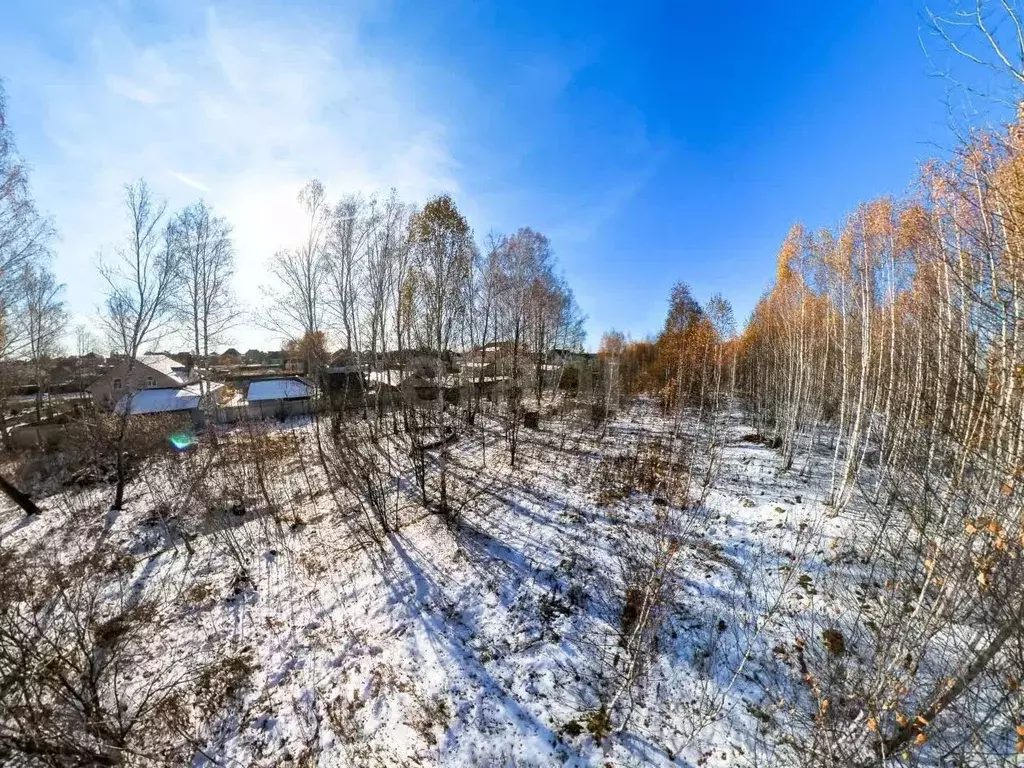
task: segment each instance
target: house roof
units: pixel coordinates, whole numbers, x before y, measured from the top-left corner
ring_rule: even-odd
[[[144,365],[165,375],[183,384],[188,383],[189,378],[187,367],[167,355],[157,354],[146,354],[137,359]]]
[[[381,384],[397,387],[405,385],[410,385],[414,387],[429,387],[438,385],[438,378],[431,376],[425,376],[415,371],[407,371],[403,374],[399,369],[387,369],[367,372],[366,377],[370,383]],[[447,374],[440,379],[444,386],[451,386],[458,382],[458,374]]]
[[[383,384],[393,386],[397,386],[404,380],[409,378],[413,373],[407,372],[403,375],[401,371],[397,369],[385,369],[383,370],[371,370],[366,373],[366,377],[369,382],[377,384]]]
[[[344,349],[339,349],[330,356],[330,362],[334,365],[343,365],[351,363],[357,358],[357,354],[353,351]]]
[[[248,385],[247,401],[251,402],[306,398],[312,397],[313,389],[311,384],[303,379],[294,377],[277,378],[254,381]]]
[[[115,413],[124,413],[130,407],[129,414],[148,414],[191,410],[200,407],[202,395],[199,384],[182,387],[168,387],[144,389],[136,393],[123,396],[115,406]],[[207,391],[213,391],[223,385],[217,384],[210,384]]]

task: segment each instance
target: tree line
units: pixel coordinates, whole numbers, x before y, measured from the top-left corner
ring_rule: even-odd
[[[797,702],[790,725],[810,754],[844,764],[868,764],[880,760],[1013,760],[1024,751],[1024,708],[1019,685],[1024,613],[1022,473],[1024,462],[1024,113],[1002,127],[971,131],[945,160],[925,165],[915,192],[903,199],[882,198],[859,205],[838,227],[812,231],[795,224],[780,247],[774,281],[757,305],[736,347],[736,388],[759,432],[781,450],[781,470],[821,478],[830,514],[857,521],[856,557],[844,565],[853,613],[834,626],[831,646],[804,642],[799,649],[803,678],[789,689]],[[933,27],[959,54],[1009,76],[1014,101],[1019,103],[1021,39],[1010,39],[995,30],[1021,27],[1015,4],[977,4],[949,20],[931,16]]]
[[[847,609],[832,618],[810,611],[787,620],[794,639],[773,649],[776,665],[757,679],[768,706],[759,714],[801,761],[824,765],[926,764],[1017,759],[1024,750],[1024,704],[1020,683],[1024,631],[1024,525],[1021,477],[1024,470],[1024,111],[1003,127],[970,132],[946,159],[925,164],[915,193],[901,199],[886,197],[861,204],[837,227],[812,231],[794,224],[779,250],[775,275],[738,338],[718,334],[711,308],[698,305],[682,284],[673,288],[666,327],[656,338],[634,343],[607,336],[601,351],[618,361],[620,388],[656,396],[665,408],[701,413],[710,380],[722,380],[757,431],[748,437],[779,450],[779,470],[822,489],[825,514],[852,524],[850,535],[828,540],[823,524],[799,531],[799,547],[833,552],[820,579]],[[950,21],[931,17],[940,35],[957,28],[956,50],[966,52],[972,30],[980,44],[968,56],[1022,83],[1017,45],[994,31],[999,21],[1020,30],[1020,16],[1010,3],[994,9],[981,2]],[[793,589],[800,556],[778,570],[778,595]]]
[[[142,178],[124,186],[125,230],[118,244],[98,260],[105,289],[98,323],[111,350],[130,359],[172,333],[186,340],[196,359],[205,359],[246,318],[289,342],[311,361],[326,362],[328,345],[334,341],[356,357],[374,361],[389,353],[421,350],[435,354],[476,347],[495,341],[510,341],[519,352],[541,353],[557,346],[582,349],[584,320],[570,288],[558,272],[550,242],[544,235],[525,227],[510,235],[489,234],[482,248],[475,242],[472,229],[449,194],[436,195],[420,207],[401,200],[394,190],[385,196],[348,194],[331,204],[321,183],[312,179],[297,195],[307,223],[300,243],[271,255],[260,308],[245,313],[232,289],[236,257],[230,224],[202,199],[172,213]],[[68,314],[61,285],[50,268],[56,229],[52,221],[40,213],[30,192],[26,168],[16,150],[0,92],[0,304],[3,326],[0,359],[41,360],[58,352],[67,329]]]
[[[392,352],[426,351],[429,355],[480,347],[493,342],[509,342],[514,352],[541,354],[557,346],[581,350],[584,338],[583,319],[570,287],[559,274],[549,239],[528,227],[509,235],[489,233],[482,248],[473,240],[473,231],[449,194],[436,195],[419,208],[401,200],[393,189],[386,197],[346,195],[332,206],[321,183],[313,179],[298,194],[308,225],[299,245],[274,253],[268,269],[274,281],[263,288],[266,301],[264,327],[303,343],[302,353],[310,359],[326,354],[325,338],[337,338],[354,359],[376,362]]]
[[[583,318],[572,291],[560,273],[549,239],[527,226],[507,235],[490,232],[481,246],[450,194],[438,194],[419,206],[402,200],[394,190],[385,195],[346,194],[332,204],[322,183],[314,179],[299,191],[297,201],[305,216],[304,232],[294,247],[278,251],[269,257],[261,307],[247,312],[232,289],[236,260],[231,224],[202,199],[172,213],[143,178],[124,186],[124,229],[117,245],[101,256],[97,266],[105,287],[97,322],[110,349],[125,357],[130,372],[140,354],[170,335],[187,340],[195,360],[208,360],[212,349],[228,340],[243,318],[282,337],[310,374],[331,364],[330,344],[340,343],[346,362],[364,371],[397,367],[403,376],[411,358],[434,360],[428,375],[438,383],[439,431],[448,429],[442,384],[452,370],[452,353],[492,346],[500,355],[508,381],[506,400],[512,457],[527,394],[540,405],[549,353],[554,349],[583,350]],[[63,290],[50,268],[56,228],[37,208],[5,117],[5,104],[0,93],[0,317],[0,370],[15,360],[29,360],[41,385],[44,360],[58,353],[69,322]],[[123,503],[124,450],[118,448],[116,509]],[[123,448],[130,428],[126,417],[120,421],[114,442]],[[80,355],[89,340],[88,330],[78,328]],[[8,426],[0,414],[0,431],[9,444]],[[6,406],[12,389],[5,385],[2,405]],[[470,405],[479,410],[479,396]]]

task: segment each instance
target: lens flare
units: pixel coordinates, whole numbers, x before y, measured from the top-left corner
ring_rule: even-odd
[[[171,435],[169,439],[172,445],[176,450],[183,451],[187,449],[193,445],[195,441],[193,436],[187,432],[178,432]]]

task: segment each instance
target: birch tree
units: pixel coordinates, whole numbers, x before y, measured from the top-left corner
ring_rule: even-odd
[[[352,195],[340,200],[331,213],[325,247],[325,254],[330,275],[329,292],[330,297],[329,310],[345,341],[345,349],[350,352],[359,348],[359,298],[365,266],[367,244],[372,237],[378,224],[378,213],[376,200],[364,201],[360,197]]]
[[[29,358],[33,367],[33,376],[36,387],[36,419],[41,422],[44,385],[44,363],[59,351],[62,337],[67,325],[68,316],[62,296],[65,286],[57,282],[53,273],[43,266],[33,266],[25,269],[22,279],[24,294],[24,313],[22,318],[25,328]]]
[[[450,351],[465,310],[466,284],[469,278],[474,252],[469,225],[449,195],[440,195],[430,200],[409,222],[409,236],[416,276],[416,305],[419,323],[418,337],[422,345],[436,357],[436,376],[438,433],[442,444],[440,448],[440,507],[443,514],[449,515],[447,481],[447,423],[444,393],[447,376],[445,353]]]
[[[114,348],[124,356],[128,374],[132,371],[145,344],[153,342],[166,332],[173,316],[175,283],[179,274],[173,229],[165,220],[166,204],[154,200],[146,182],[141,179],[125,186],[124,201],[127,223],[127,230],[124,242],[114,250],[113,259],[100,262],[100,274],[106,286],[106,298],[101,317],[101,322]],[[128,399],[121,410],[116,439],[116,461],[117,481],[112,509],[119,510],[123,507],[125,480],[125,440],[128,432],[130,400],[134,393],[130,391],[125,394]]]
[[[16,148],[13,133],[7,120],[7,104],[2,82],[0,82],[0,367],[7,368],[11,359],[23,356],[29,351],[25,325],[22,321],[25,295],[23,279],[48,261],[55,231],[51,222],[39,212],[30,188],[27,169]],[[0,436],[6,449],[11,445],[6,419],[8,387],[0,382]]]
[[[236,323],[238,315],[231,285],[235,267],[231,228],[226,220],[215,215],[211,207],[202,200],[185,208],[175,216],[171,224],[171,233],[178,271],[174,307],[178,320],[185,326],[195,359],[205,364],[213,348],[226,340],[227,334]]]
[[[24,354],[26,342],[19,319],[24,308],[23,277],[30,274],[48,259],[54,232],[51,222],[39,213],[29,186],[26,167],[16,149],[13,135],[7,120],[7,103],[2,81],[0,81],[0,436],[6,449],[12,447],[6,419],[8,391],[6,369],[12,357]],[[39,513],[39,509],[29,497],[4,478],[0,476],[0,490],[27,514]]]
[[[298,195],[298,201],[306,216],[306,230],[302,241],[296,248],[277,251],[268,262],[268,271],[273,282],[263,288],[266,299],[266,309],[262,324],[295,342],[325,331],[325,294],[330,278],[330,263],[326,253],[330,222],[330,211],[322,184],[316,178],[307,183]],[[307,373],[312,366],[312,360],[305,361]]]
[[[1023,751],[1016,694],[1022,612],[1020,477],[1024,400],[1019,383],[1024,354],[1018,341],[1024,256],[1024,133],[1016,123],[1003,132],[978,135],[947,162],[926,167],[918,198],[898,203],[884,199],[861,205],[840,231],[816,236],[804,259],[787,258],[744,333],[739,368],[740,388],[749,406],[772,428],[832,435],[831,468],[833,515],[857,510],[855,547],[868,555],[848,568],[849,584],[860,584],[849,600],[861,608],[842,621],[830,643],[800,648],[802,674],[815,683],[796,698],[787,727],[810,763],[868,765],[910,751],[918,761],[984,762],[994,754],[991,744],[1008,743]],[[824,702],[844,702],[846,717],[825,716]],[[844,637],[842,675],[836,677],[835,636]],[[874,582],[859,581],[863,566],[869,564]]]

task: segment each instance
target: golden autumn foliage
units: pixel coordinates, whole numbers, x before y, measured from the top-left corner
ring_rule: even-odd
[[[663,407],[668,410],[694,403],[707,395],[713,370],[721,377],[724,368],[732,364],[739,352],[739,340],[730,337],[731,309],[725,301],[717,297],[712,299],[707,311],[698,304],[684,283],[676,283],[671,292],[665,326],[657,338],[633,342],[614,332],[604,335],[597,356],[602,363],[614,358],[617,362],[622,389],[626,395],[645,393],[657,395]],[[721,315],[728,315],[727,320],[721,321]]]
[[[944,729],[968,727],[961,714],[990,693],[984,686],[1006,687],[971,728],[991,716],[999,740],[1019,717],[1017,645],[1024,594],[1024,525],[1020,482],[1024,460],[1024,122],[977,136],[951,160],[924,167],[918,192],[905,200],[883,198],[860,204],[838,228],[819,231],[793,225],[779,248],[774,283],[764,292],[735,343],[736,389],[764,442],[779,447],[782,472],[820,471],[826,476],[825,507],[833,517],[852,511],[859,526],[869,518],[873,541],[884,541],[891,560],[866,593],[885,591],[885,599],[864,599],[869,616],[852,618],[843,674],[858,662],[873,682],[873,696],[862,703],[868,748],[894,755],[915,746],[936,754],[953,742]],[[807,721],[822,722],[826,702],[843,702],[850,689],[827,674],[840,658],[828,640],[814,663],[799,671],[799,680],[814,680],[815,707],[807,706]],[[960,638],[950,627],[968,627],[973,631]],[[1024,731],[1016,731],[1018,750],[1024,750]]]

